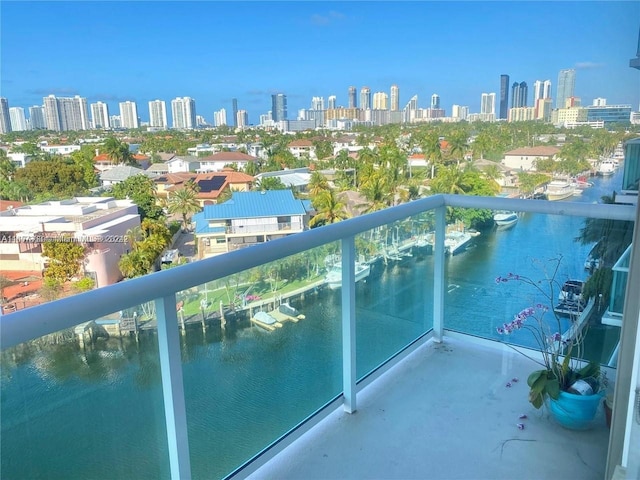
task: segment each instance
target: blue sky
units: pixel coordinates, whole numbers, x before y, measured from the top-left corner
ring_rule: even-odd
[[[605,97],[610,104],[625,103],[637,110],[640,102],[640,73],[627,65],[636,54],[640,24],[640,2],[548,2],[528,1],[418,2],[196,1],[27,2],[2,0],[0,7],[0,95],[8,98],[10,106],[40,105],[45,95],[86,97],[90,103],[100,100],[109,104],[111,114],[118,114],[118,101],[136,100],[141,120],[148,120],[148,100],[165,99],[170,117],[170,100],[181,95],[195,98],[197,113],[212,123],[213,111],[225,107],[231,123],[231,98],[238,98],[239,108],[248,110],[250,123],[258,123],[259,115],[271,109],[271,93],[285,93],[288,100],[289,118],[295,118],[298,108],[309,108],[312,96],[336,95],[338,105],[346,105],[348,86],[369,86],[372,92],[388,91],[392,83],[399,84],[401,108],[417,93],[420,107],[426,108],[433,92],[440,95],[442,107],[450,114],[452,104],[468,105],[471,112],[479,112],[481,92],[499,92],[499,74],[509,74],[511,82],[528,82],[530,106],[534,81],[550,79],[554,96],[559,69],[576,68],[576,94],[587,105],[596,97]]]

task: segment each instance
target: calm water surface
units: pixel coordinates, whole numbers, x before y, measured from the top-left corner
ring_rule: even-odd
[[[103,340],[85,352],[74,344],[24,347],[2,354],[0,475],[2,479],[46,478],[83,479],[128,478],[169,478],[169,469],[156,337],[145,333],[137,344],[132,338]],[[307,318],[269,333],[256,328],[233,327],[222,333],[219,328],[191,329],[181,337],[193,478],[221,478],[341,392],[342,373],[339,291],[324,291],[293,303]],[[545,260],[560,254],[564,256],[558,279],[587,277],[582,265],[590,248],[574,242],[584,219],[525,213],[513,228],[483,232],[466,252],[447,259],[446,327],[496,339],[495,328],[535,300],[530,289],[515,285],[495,285],[495,277],[511,272],[535,276],[534,260]],[[432,326],[432,256],[415,256],[403,265],[375,267],[366,283],[357,286],[357,318],[358,374],[359,378]],[[620,186],[620,176],[595,180],[596,185],[572,200],[593,203]],[[527,338],[514,339],[526,345]]]

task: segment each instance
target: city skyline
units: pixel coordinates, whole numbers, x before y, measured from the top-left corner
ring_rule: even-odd
[[[627,61],[637,46],[640,5],[632,2],[552,3],[555,14],[542,23],[532,20],[529,27],[519,19],[538,16],[540,2],[490,2],[452,3],[279,2],[114,2],[44,2],[40,3],[4,2],[2,20],[2,45],[21,45],[3,50],[1,90],[11,106],[28,110],[49,95],[87,98],[88,103],[105,102],[112,114],[118,114],[120,102],[136,102],[141,121],[149,122],[148,103],[158,99],[168,102],[175,98],[189,97],[195,100],[197,113],[213,124],[213,113],[223,108],[233,113],[232,99],[237,99],[236,109],[247,111],[251,125],[259,123],[259,116],[272,109],[272,95],[286,94],[290,119],[302,108],[309,109],[313,97],[335,97],[335,105],[347,107],[349,87],[355,86],[359,108],[362,88],[368,85],[370,95],[383,91],[392,99],[391,85],[398,85],[397,101],[401,110],[417,94],[420,108],[429,108],[431,96],[435,93],[449,116],[453,104],[468,106],[471,112],[481,112],[481,93],[500,93],[500,75],[505,74],[531,85],[538,80],[551,79],[554,99],[558,74],[562,69],[576,69],[575,93],[585,105],[602,96],[611,104],[631,104],[637,110],[640,93]],[[105,26],[115,28],[123,15],[155,22],[172,18],[175,29],[170,37],[152,30],[139,37],[139,29],[120,29],[106,41],[82,34],[98,16]],[[202,41],[202,31],[231,32],[240,24],[250,27],[238,46]],[[602,30],[596,39],[588,27],[567,33],[562,17],[580,18],[585,25],[597,22]],[[421,28],[419,36],[408,33],[420,25],[422,14],[446,19],[429,29]],[[53,62],[42,62],[42,44],[62,54]],[[385,23],[386,35],[380,36],[370,34],[377,21]],[[52,15],[64,17],[67,29],[49,21]],[[469,25],[462,29],[451,31],[455,23]],[[489,27],[500,25],[501,33],[493,33]],[[511,43],[520,45],[518,49],[504,48]],[[517,24],[509,20],[518,11]],[[478,19],[492,17],[487,25]],[[529,50],[517,42],[531,43]],[[273,10],[288,12],[276,17]],[[268,41],[259,41],[269,31]],[[609,19],[606,25],[600,21],[605,16]],[[31,41],[21,41],[27,33]],[[249,7],[254,15],[246,16]],[[365,37],[367,42],[353,41]]]

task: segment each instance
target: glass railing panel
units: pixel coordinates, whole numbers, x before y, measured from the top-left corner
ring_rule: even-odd
[[[358,261],[356,268],[356,281],[361,270],[366,268],[361,280],[356,282],[356,342],[357,350],[356,363],[358,380],[362,378],[433,327],[433,245],[434,217],[432,212],[427,212],[362,233],[356,237],[355,244]]]
[[[192,471],[194,478],[222,478],[233,471],[340,394],[342,390],[342,349],[340,305],[326,286],[327,267],[341,257],[338,242],[285,258],[177,293],[178,321],[185,325],[182,335],[182,358]]]
[[[536,348],[538,344],[528,330],[524,329],[506,336],[498,331],[505,323],[511,322],[516,314],[529,307],[542,304],[550,309],[544,316],[550,335],[558,331],[563,334],[568,334],[580,325],[586,335],[582,357],[607,364],[619,340],[620,328],[602,324],[601,318],[608,305],[610,295],[614,296],[611,268],[626,245],[619,245],[628,235],[610,235],[600,246],[597,265],[589,261],[595,245],[610,229],[611,221],[570,216],[533,213],[519,213],[513,222],[498,226],[493,219],[494,214],[503,212],[491,212],[490,221],[478,229],[477,236],[464,237],[468,242],[453,255],[446,255],[445,266],[447,288],[445,294],[445,328],[507,343]],[[562,288],[567,281],[582,281],[585,301],[577,312],[571,305],[563,308],[560,297]],[[458,214],[461,220],[472,215],[449,211],[449,223]],[[543,280],[555,276],[553,292]],[[524,277],[526,281],[515,281],[509,274]],[[626,222],[625,231],[632,232],[632,222]],[[497,281],[500,276],[507,281]]]
[[[0,404],[0,477],[10,479],[64,478],[69,479],[104,478],[168,478],[170,474],[157,338],[151,325],[155,323],[147,307],[138,307],[89,322],[6,349],[0,355]],[[133,312],[139,312],[139,334],[135,335]]]

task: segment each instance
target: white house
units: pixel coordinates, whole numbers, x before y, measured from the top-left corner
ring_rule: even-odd
[[[557,160],[557,155],[560,151],[559,148],[551,146],[536,146],[534,147],[523,147],[505,153],[504,158],[501,163],[510,169],[522,171],[535,171],[534,161],[541,159],[548,159]]]
[[[175,156],[166,162],[168,173],[190,172],[194,172],[198,169],[199,165],[199,158],[192,156]]]

